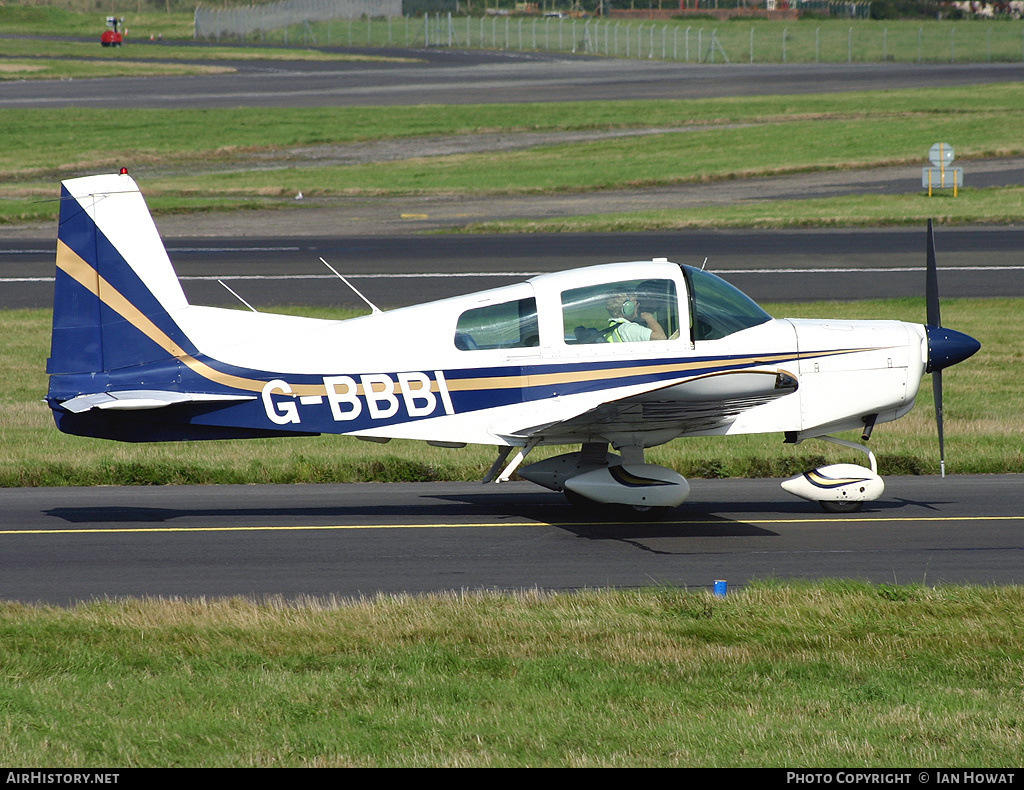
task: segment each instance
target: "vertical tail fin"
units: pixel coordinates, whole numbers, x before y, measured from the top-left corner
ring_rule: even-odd
[[[47,399],[58,428],[66,433],[130,442],[223,439],[271,435],[279,431],[266,428],[267,415],[258,394],[277,376],[223,363],[201,354],[180,326],[195,309],[219,312],[219,322],[206,315],[205,342],[225,331],[236,339],[251,326],[250,315],[216,308],[190,308],[139,188],[126,174],[71,179],[63,183],[57,248],[53,327]],[[316,431],[292,431],[310,436]]]
[[[51,375],[106,372],[167,358],[167,347],[154,342],[148,327],[156,327],[190,353],[191,345],[170,317],[188,304],[138,186],[128,175],[101,175],[63,181],[57,246],[53,328],[47,371]]]

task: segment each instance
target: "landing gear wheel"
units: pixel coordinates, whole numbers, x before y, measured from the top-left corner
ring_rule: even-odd
[[[859,511],[862,508],[864,503],[860,501],[819,501],[820,505],[825,512],[832,513],[851,513]]]
[[[658,506],[623,505],[603,503],[592,500],[575,492],[566,489],[562,492],[568,502],[590,518],[599,516],[606,520],[627,519],[632,518],[636,520],[645,521],[659,520],[669,512],[670,508]]]
[[[659,520],[665,517],[671,508],[663,506],[641,506],[635,505],[633,506],[627,506],[628,510],[637,518],[644,521],[652,521]]]

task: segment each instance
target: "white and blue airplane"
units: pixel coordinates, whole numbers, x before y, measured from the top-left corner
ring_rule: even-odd
[[[484,482],[506,482],[515,472],[580,504],[614,504],[652,512],[679,506],[689,495],[688,481],[672,469],[644,462],[644,450],[687,436],[774,433],[793,443],[816,437],[862,449],[871,465],[833,464],[790,479],[783,488],[830,511],[853,511],[885,490],[873,454],[863,445],[830,434],[859,429],[865,442],[876,424],[898,419],[911,411],[924,373],[934,376],[941,454],[941,370],[973,355],[981,345],[967,335],[940,327],[932,228],[928,233],[928,325],[889,321],[775,319],[733,286],[711,273],[663,259],[599,265],[537,276],[519,284],[345,320],[325,320],[188,304],[138,185],[124,172],[62,182],[48,402],[60,431],[127,442],[181,441],[333,433],[377,442],[403,437],[446,447],[483,444],[500,448]],[[537,445],[580,445],[580,450],[520,466]]]

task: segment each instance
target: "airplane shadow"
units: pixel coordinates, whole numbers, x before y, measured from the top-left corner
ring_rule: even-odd
[[[241,518],[253,525],[278,521],[304,521],[311,526],[332,523],[348,523],[371,526],[378,523],[383,527],[396,523],[415,524],[459,525],[476,520],[507,520],[510,527],[522,526],[523,522],[537,522],[566,530],[582,538],[598,540],[632,540],[663,537],[775,536],[775,532],[736,520],[697,511],[687,512],[680,508],[660,520],[645,519],[642,515],[621,511],[614,511],[597,514],[582,512],[556,499],[530,506],[494,508],[453,496],[452,501],[469,507],[457,507],[453,505],[378,507],[282,508],[265,507],[212,509],[196,508],[161,508],[122,506],[100,507],[59,507],[44,511],[45,515],[73,524],[102,526],[107,529],[128,531],[182,520],[213,519],[216,523]]]
[[[774,537],[780,533],[752,521],[776,518],[816,518],[841,520],[845,516],[824,514],[816,504],[800,501],[747,501],[685,504],[654,519],[627,508],[610,507],[583,511],[567,503],[561,495],[545,491],[508,493],[500,491],[473,493],[424,493],[408,503],[283,507],[256,504],[238,507],[197,507],[167,508],[124,505],[52,508],[43,513],[70,524],[102,524],[109,528],[133,529],[146,524],[162,524],[178,521],[213,520],[212,528],[239,518],[249,525],[269,525],[279,521],[294,527],[298,521],[313,526],[332,524],[374,525],[467,523],[508,519],[511,527],[524,520],[548,524],[590,540],[633,540],[670,537]],[[934,503],[918,503],[903,498],[869,503],[857,516],[915,507],[934,508]]]
[[[492,493],[441,495],[436,498],[478,508],[487,513],[508,511],[510,505],[514,506],[515,516],[549,524],[572,533],[582,538],[604,540],[632,540],[663,537],[770,536],[777,534],[769,530],[710,512],[706,509],[684,505],[661,514],[649,515],[625,507],[607,506],[591,509],[581,509],[571,505],[559,494],[545,492],[525,497],[518,495],[513,499]]]

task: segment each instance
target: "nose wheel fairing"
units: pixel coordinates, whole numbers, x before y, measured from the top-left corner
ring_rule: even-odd
[[[860,509],[864,502],[877,500],[884,492],[884,482],[877,472],[877,462],[873,453],[863,445],[829,436],[821,436],[816,438],[863,452],[868,456],[870,468],[855,464],[847,463],[832,464],[817,468],[793,477],[781,483],[782,489],[805,500],[816,502],[827,512],[853,512]]]

